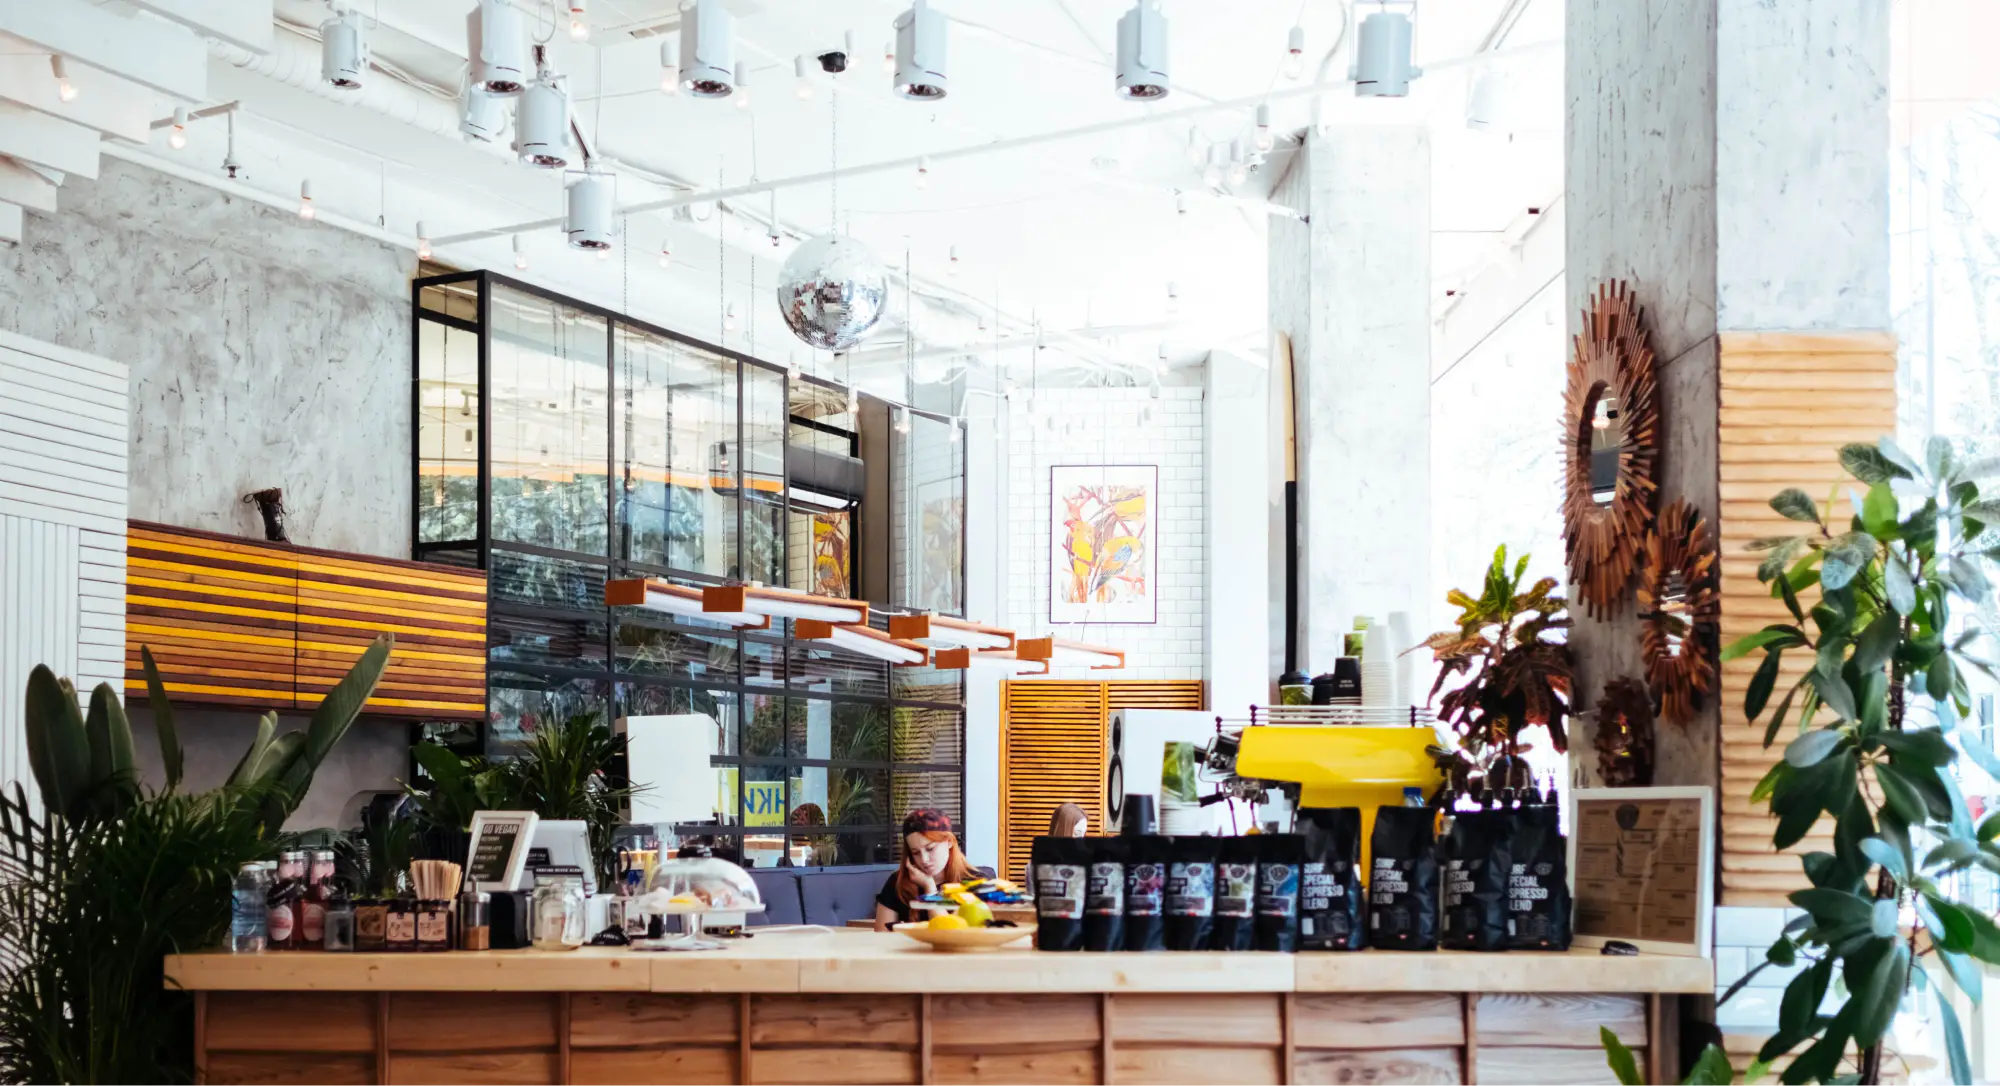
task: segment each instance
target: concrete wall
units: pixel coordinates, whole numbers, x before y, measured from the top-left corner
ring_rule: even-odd
[[[287,823],[286,829],[352,828],[358,824],[355,797],[362,792],[398,788],[398,779],[409,779],[409,725],[397,721],[363,720],[353,725],[318,771],[308,793]],[[244,711],[183,707],[175,711],[175,727],[184,751],[182,791],[202,791],[224,783],[252,741],[260,714]],[[154,788],[165,786],[164,771],[152,714],[143,704],[129,704],[137,762],[144,782]],[[281,716],[275,734],[307,728],[306,715]]]
[[[23,245],[0,251],[0,327],[126,363],[131,369],[131,513],[132,517],[261,538],[261,523],[241,495],[271,485],[285,488],[293,540],[308,545],[395,557],[409,554],[409,255],[348,233],[106,156],[97,181],[71,176],[63,185],[58,216],[28,215]]]

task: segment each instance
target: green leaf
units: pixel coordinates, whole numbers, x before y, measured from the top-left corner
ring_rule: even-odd
[[[1775,1052],[1760,1053],[1760,1057],[1771,1058],[1789,1049],[1810,1033],[1831,979],[1834,962],[1831,957],[1826,957],[1795,975],[1784,991],[1779,1012],[1779,1036],[1792,1038]]]
[[[1791,892],[1788,898],[1794,906],[1804,909],[1813,916],[1816,925],[1822,929],[1845,927],[1865,927],[1872,924],[1873,914],[1872,901],[1853,893],[1823,888],[1813,888]]]
[[[1862,986],[1852,994],[1853,1001],[1860,1006],[1853,1020],[1854,1041],[1864,1049],[1880,1040],[1890,1021],[1894,1018],[1910,966],[1910,952],[1907,946],[1898,942],[1889,953],[1882,955],[1868,972]]]
[[[1869,837],[1860,842],[1861,851],[1873,862],[1880,865],[1899,883],[1907,880],[1908,869],[1902,852],[1895,846],[1879,837]]]
[[[1886,543],[1900,535],[1898,523],[1899,502],[1886,482],[1878,482],[1869,489],[1861,505],[1860,514],[1864,530],[1875,539]]]
[[[1934,868],[1945,864],[1948,871],[1954,871],[1970,865],[1981,854],[1977,842],[1963,838],[1953,838],[1941,842],[1926,855],[1923,862],[1924,868]]]
[[[1949,821],[1953,815],[1952,793],[1940,777],[1936,767],[1914,760],[1906,764],[1899,757],[1876,765],[1878,780],[1894,779],[1910,788],[1921,800],[1930,816],[1939,821]]]
[[[1961,730],[1958,734],[1960,749],[1990,777],[2000,781],[2000,756],[1978,736],[1973,734],[1968,730]]]
[[[1864,673],[1878,670],[1891,658],[1900,639],[1901,626],[1898,614],[1892,611],[1884,611],[1867,625],[1857,642],[1853,659],[1857,668]]]
[[[1991,585],[1978,563],[1970,559],[1961,556],[1950,559],[1950,567],[1952,579],[1959,592],[1975,604],[1986,602],[1991,594]]]
[[[1882,792],[1887,806],[1905,823],[1911,825],[1922,825],[1926,820],[1925,805],[1921,795],[1886,763],[1876,763],[1876,781]]]
[[[1743,657],[1752,652],[1776,646],[1782,649],[1806,643],[1802,632],[1797,626],[1773,625],[1739,639],[1724,648],[1720,658],[1725,662]]]
[[[1938,957],[1957,986],[1976,1003],[1983,999],[1983,971],[1979,964],[1964,953],[1939,948]]]
[[[1925,449],[1925,460],[1931,477],[1941,484],[1948,484],[1953,473],[1954,461],[1952,446],[1948,439],[1940,435],[1933,435],[1927,439]]]
[[[1940,729],[1934,727],[1901,732],[1887,731],[1879,737],[1882,744],[1899,755],[1899,761],[1915,761],[1934,766],[1945,766],[1950,764],[1955,755],[1955,751]]]
[[[1806,492],[1798,488],[1786,488],[1770,499],[1768,504],[1772,509],[1788,519],[1807,523],[1820,524],[1820,518],[1815,502]]]
[[[1781,968],[1787,968],[1795,964],[1797,960],[1796,946],[1790,937],[1782,935],[1767,949],[1766,961]]]
[[[149,647],[142,645],[141,655],[155,731],[159,742],[168,793],[177,790],[184,771],[184,752],[178,740],[172,707]]]
[[[1780,758],[1768,771],[1753,789],[1750,798],[1751,803],[1761,802],[1769,798],[1772,794],[1792,772],[1792,768]]]
[[[1926,473],[1913,457],[1903,450],[1890,437],[1885,436],[1876,443],[1878,449],[1890,463],[1903,470],[1905,477],[1922,480],[1926,478]]]
[[[1751,679],[1745,696],[1744,711],[1747,717],[1753,720],[1763,712],[1778,675],[1782,654],[1781,650],[1773,649],[1767,651],[1764,659]]]
[[[1871,927],[1874,934],[1878,937],[1887,939],[1896,937],[1899,907],[1895,898],[1875,900],[1872,907]]]
[[[1840,677],[1830,677],[1816,670],[1807,674],[1807,679],[1812,685],[1820,700],[1842,720],[1855,720],[1859,716],[1851,691]]]
[[[1989,964],[2000,965],[2000,927],[1994,920],[1975,910],[1967,910],[1964,915],[1971,922],[1974,932],[1974,943],[1970,951],[1972,956]]]
[[[351,669],[326,696],[314,712],[308,725],[305,756],[315,769],[347,730],[377,686],[388,662],[393,644],[393,635],[383,634],[374,640]]]
[[[1844,469],[1856,478],[1871,485],[1886,483],[1893,478],[1909,478],[1908,473],[1875,447],[1857,443],[1843,446],[1838,453]]]
[[[1906,560],[1900,553],[1891,550],[1885,565],[1885,591],[1891,605],[1897,613],[1907,616],[1916,611],[1916,597],[1914,581]]]
[[[67,815],[75,811],[89,789],[92,765],[91,747],[72,687],[44,665],[36,665],[31,671],[27,685],[25,706],[26,744],[30,766],[39,788],[45,809]]]
[[[1763,552],[1791,544],[1803,545],[1804,537],[1793,535],[1758,537],[1745,544],[1743,549],[1752,552]]]
[[[1640,1086],[1645,1082],[1638,1070],[1633,1052],[1607,1027],[1600,1025],[1600,1040],[1605,1051],[1608,1066],[1623,1086]]]
[[[1762,1082],[1771,1072],[1771,1062],[1764,1060],[1758,1059],[1752,1061],[1743,1072],[1742,1082],[1746,1084],[1754,1084]]]
[[[1767,579],[1774,581],[1776,592],[1784,603],[1796,622],[1802,623],[1804,619],[1804,614],[1796,591],[1793,587],[1788,577],[1777,576]]]
[[[129,723],[117,694],[108,683],[100,683],[93,690],[86,722],[86,734],[91,742],[93,788],[104,788],[134,785],[136,781],[134,746]]]
[[[275,713],[266,713],[260,718],[251,743],[227,780],[227,786],[234,788],[246,786],[256,775],[269,747],[273,741],[277,718]]]
[[[1776,541],[1769,548],[1765,558],[1760,561],[1757,574],[1760,583],[1783,579],[1780,575],[1785,571],[1786,567],[1806,551],[1807,541],[1805,537],[1793,536]]]
[[[1787,746],[1784,756],[1786,762],[1798,768],[1804,769],[1818,764],[1830,755],[1846,741],[1846,734],[1837,729],[1827,728],[1807,732],[1797,737]]]
[[[1876,555],[1878,545],[1874,538],[1863,532],[1848,532],[1836,537],[1827,547],[1821,566],[1821,584],[1824,589],[1835,590],[1846,587]]]
[[[1735,1074],[1728,1056],[1720,1046],[1712,1043],[1706,1046],[1683,1082],[1683,1086],[1732,1086]]]
[[[1917,909],[1920,918],[1931,933],[1934,941],[1941,949],[1960,954],[1971,951],[1976,941],[1976,935],[1967,911],[1960,906],[1937,895],[1926,893],[1917,896]]]
[[[1976,836],[1981,843],[1990,842],[2000,837],[2000,813],[1995,813],[1985,818],[1979,825]]]
[[[1955,1008],[1940,989],[1934,992],[1939,1017],[1943,1023],[1946,1049],[1953,1083],[1968,1086],[1973,1082],[1971,1067],[1965,1042]]]

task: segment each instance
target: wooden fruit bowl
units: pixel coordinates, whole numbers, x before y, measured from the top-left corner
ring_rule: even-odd
[[[1031,924],[1002,928],[931,929],[926,922],[910,922],[895,925],[892,930],[929,946],[934,950],[946,952],[971,952],[995,950],[1005,945],[1035,934],[1037,925]]]

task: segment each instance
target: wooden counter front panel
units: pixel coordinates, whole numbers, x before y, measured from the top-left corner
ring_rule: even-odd
[[[198,1043],[204,1082],[768,1083],[773,1084],[900,1083],[1597,1083],[1613,1081],[1596,1034],[1602,1024],[1627,1040],[1652,1081],[1667,1073],[1648,1058],[1659,997],[1591,994],[1257,993],[1179,994],[714,994],[482,992],[215,992],[199,992]]]

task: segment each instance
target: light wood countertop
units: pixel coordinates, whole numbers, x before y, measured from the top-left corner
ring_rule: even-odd
[[[721,951],[682,953],[587,947],[566,953],[534,950],[432,953],[206,953],[168,956],[167,982],[192,990],[317,991],[597,991],[813,993],[946,992],[1506,992],[1705,993],[1714,990],[1711,960],[1662,956],[1605,957],[1590,949],[1558,953],[1384,952],[1275,954],[1265,952],[1045,953],[1023,946],[976,954],[941,954],[900,935],[844,930],[763,933]]]

